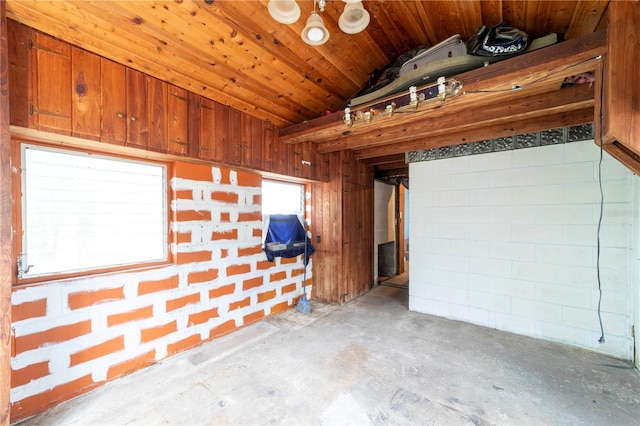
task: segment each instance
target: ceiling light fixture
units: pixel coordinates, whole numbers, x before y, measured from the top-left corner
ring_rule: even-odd
[[[299,6],[295,0],[269,0],[268,5],[268,10],[273,19],[274,19],[278,22],[285,24],[291,24],[295,22],[299,19],[301,12]]]
[[[361,0],[343,0],[346,4],[343,12],[339,18],[338,25],[342,31],[348,34],[356,34],[364,30],[368,25],[370,21],[370,14],[365,10]],[[301,33],[301,37],[304,42],[310,45],[316,46],[321,45],[327,42],[330,35],[328,30],[325,26],[322,18],[316,8],[317,7],[323,13],[328,0],[314,0],[314,7],[313,11],[307,20],[304,28]],[[289,24],[296,22],[300,16],[300,8],[295,0],[269,0],[268,5],[268,10],[271,16],[280,23]]]
[[[357,34],[366,28],[370,21],[370,16],[363,6],[362,1],[358,0],[343,0],[346,4],[343,12],[339,18],[338,24],[342,31],[348,34]]]

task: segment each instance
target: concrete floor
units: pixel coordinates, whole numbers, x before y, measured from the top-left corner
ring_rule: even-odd
[[[313,303],[310,317],[292,310],[241,330],[116,381],[28,420],[24,424],[344,424],[364,425],[455,424],[638,424],[640,417],[640,376],[630,363],[587,351],[407,311],[407,290],[380,285],[367,294],[341,307]]]

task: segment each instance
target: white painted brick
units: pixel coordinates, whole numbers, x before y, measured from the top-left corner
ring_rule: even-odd
[[[531,261],[535,260],[535,245],[527,243],[523,243],[505,242],[495,241],[490,243],[489,256],[493,258],[526,261]]]
[[[541,264],[533,262],[524,262],[514,261],[512,264],[512,277],[519,280],[526,280],[538,282],[553,283],[562,283],[563,269],[562,265]]]
[[[490,178],[490,185],[492,188],[503,187],[516,187],[537,185],[537,173],[536,168],[532,167],[530,168],[508,169],[506,170],[492,171]]]
[[[567,342],[571,342],[575,345],[583,347],[587,347],[591,344],[592,338],[592,333],[589,331],[567,326],[558,323],[554,323],[543,321],[541,321],[536,324],[536,331],[539,336],[546,336],[550,339],[565,343]]]
[[[600,188],[597,182],[590,182],[586,183],[580,183],[566,184],[564,187],[564,201],[569,204],[588,203],[596,203],[599,205],[601,198]],[[617,202],[629,202],[629,190],[626,179],[615,181],[603,182],[603,192],[606,203]]]
[[[443,191],[451,189],[451,177],[448,175],[434,175],[428,177],[421,181],[420,188],[418,191],[418,193],[426,191]],[[415,196],[413,188],[410,192],[411,196]]]
[[[430,162],[416,162],[412,163],[409,163],[409,172],[412,177],[416,179],[416,181],[425,182],[429,177],[433,176],[433,170],[429,163]],[[412,193],[413,195],[413,188]]]
[[[609,268],[619,270],[623,270],[629,267],[628,263],[629,261],[630,250],[627,248],[615,248],[607,247],[601,248],[600,257],[600,268]]]
[[[589,182],[593,181],[593,163],[589,162],[583,163],[575,163],[545,166],[543,167],[539,167],[537,171],[538,175],[537,183],[541,185],[582,182]]]
[[[598,317],[596,313],[589,309],[585,309],[565,306],[563,309],[562,323],[566,326],[589,330],[595,332],[600,332]],[[605,328],[605,332],[610,335],[625,336],[630,335],[630,329],[631,325],[627,316],[618,314],[604,313],[602,315],[603,328]]]
[[[451,178],[451,189],[454,190],[468,189],[485,188],[489,186],[490,180],[490,172],[476,172],[474,173],[468,173],[452,175]]]
[[[451,248],[452,241],[448,239],[436,238],[426,238],[416,241],[412,241],[411,251],[415,251],[427,254],[453,254]]]
[[[477,189],[469,191],[469,204],[475,206],[505,205],[509,205],[512,204],[513,191],[519,190],[516,188],[508,188],[489,188]]]
[[[539,284],[538,288],[539,294],[538,300],[544,302],[559,304],[565,306],[569,306],[583,308],[590,308],[592,303],[591,296],[591,292],[586,289],[555,284],[551,285],[547,284]]]
[[[461,272],[450,272],[447,280],[440,281],[443,283],[459,289],[471,289],[479,291],[488,291],[489,287],[489,281],[490,277],[483,275]]]
[[[471,306],[476,308],[483,309],[487,311],[509,313],[511,310],[511,298],[507,296],[488,293],[487,292],[473,291],[469,291],[469,301]]]
[[[414,293],[419,296],[426,297],[429,295],[423,292],[428,291],[426,287],[421,287],[421,285],[448,285],[452,279],[451,277],[454,273],[450,271],[441,270],[430,268],[415,268],[410,266],[411,270],[410,274],[411,278],[411,285],[416,285],[416,290]]]
[[[469,205],[469,197],[467,191],[448,191],[444,192],[434,192],[432,201],[434,206],[465,206]]]
[[[480,257],[484,258],[488,257],[489,253],[489,242],[476,240],[464,239],[466,240],[450,240],[450,253],[452,254],[470,257],[472,258],[476,257]]]
[[[563,240],[563,227],[559,225],[551,225],[515,224],[511,226],[511,229],[513,241],[518,242],[538,243],[557,244],[561,244]]]
[[[519,280],[511,278],[491,277],[489,280],[489,291],[498,295],[502,295],[524,299],[534,300],[536,298],[537,290],[537,283],[531,281]]]
[[[441,160],[437,161],[433,161],[429,162],[433,170],[434,175],[440,175],[451,174],[464,173],[468,172],[469,168],[469,157],[460,157]]]
[[[561,224],[563,225],[586,224],[594,223],[594,216],[592,206],[588,204],[571,204],[573,205],[547,206],[536,206],[536,213],[537,223],[542,224]]]
[[[436,269],[440,269],[458,272],[469,272],[469,258],[462,256],[439,254],[431,254],[424,260],[427,266]]]
[[[631,212],[628,203],[606,203],[603,209],[602,223],[606,225],[619,224],[624,225],[632,222]],[[593,216],[597,222],[600,215],[600,204],[593,204]]]
[[[559,246],[561,247],[552,246],[538,245],[536,248],[536,261],[546,264],[555,264],[575,266],[587,266],[594,265],[596,252],[594,247],[584,246]]]
[[[532,148],[513,151],[512,166],[516,168],[535,166],[546,166],[550,164],[557,164],[563,162],[563,145],[548,146]]]
[[[451,287],[435,285],[429,285],[426,293],[422,294],[428,294],[429,299],[452,304],[468,305],[468,291],[465,289],[459,289]]]
[[[569,143],[562,145],[564,152],[564,160],[566,163],[587,162],[597,162],[600,157],[600,148],[596,146],[593,140],[585,141]],[[610,156],[605,151],[604,156]]]
[[[468,232],[468,225],[464,224],[454,224],[440,223],[433,227],[432,232],[433,237],[438,238],[463,239],[467,238]],[[412,239],[413,241],[413,228],[411,230]]]
[[[504,151],[488,154],[476,155],[469,163],[469,172],[484,171],[488,171],[508,169],[512,168],[512,163],[513,151]]]
[[[560,305],[552,304],[524,299],[517,298],[513,297],[511,301],[511,313],[523,317],[533,319],[539,321],[546,321],[552,323],[558,324],[561,322],[562,312],[562,306]]]
[[[451,208],[447,207],[426,207],[424,208],[411,208],[410,213],[411,221],[418,223],[435,223],[450,222]]]
[[[507,277],[511,276],[511,262],[507,260],[484,258],[474,258],[469,259],[469,272],[490,277]]]
[[[490,208],[490,214],[489,214],[491,222],[496,223],[507,223],[511,224],[516,223],[535,223],[536,217],[535,209],[528,206],[494,206]]]
[[[414,296],[409,296],[409,309],[412,311],[428,314],[449,318],[450,316],[450,307],[449,303],[433,300],[423,298]]]
[[[559,204],[563,202],[564,190],[563,185],[543,185],[539,186],[535,186],[523,188],[512,188],[512,194],[513,204],[518,205],[531,205],[529,206],[544,204]]]
[[[529,336],[534,335],[535,329],[535,320],[512,314],[508,314],[492,311],[489,315],[489,321],[488,326],[502,330],[520,334],[529,335]]]
[[[506,226],[502,224],[470,224],[468,227],[468,231],[467,235],[469,239],[474,240],[497,241],[510,241],[512,237],[511,228],[510,226]]]
[[[612,291],[605,291],[603,288],[602,294],[601,311],[609,313],[629,313],[631,300],[628,295],[629,291],[624,292]],[[597,306],[599,293],[597,286],[591,290],[592,296],[592,309],[597,311]]]
[[[410,210],[414,208],[433,207],[433,193],[429,192],[430,193],[421,192],[423,193],[418,193],[410,192]],[[378,208],[376,208],[375,212],[379,212]]]
[[[470,206],[468,207],[452,207],[450,210],[450,221],[453,223],[491,223],[491,215],[490,207],[486,206]]]
[[[625,167],[619,161],[611,159],[610,157],[604,160],[602,164],[602,180],[604,181],[624,179],[628,179],[630,175],[630,171]],[[598,164],[594,163],[593,167],[594,173],[594,179],[597,180],[598,178]]]
[[[480,325],[487,326],[489,321],[489,313],[486,309],[481,309],[471,306],[466,306],[451,304],[450,308],[450,312],[451,318],[468,322]]]

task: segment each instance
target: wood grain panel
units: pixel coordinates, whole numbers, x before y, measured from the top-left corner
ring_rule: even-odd
[[[127,114],[126,93],[126,67],[101,57],[101,67],[102,85],[101,96],[102,114],[101,135],[104,142],[120,145],[125,145],[127,138],[127,124],[128,118]]]
[[[127,132],[126,145],[138,148],[147,149],[149,145],[150,130],[149,125],[149,77],[140,72],[130,68],[126,68],[126,92],[125,96],[127,124]]]
[[[45,34],[37,32],[31,46],[32,51],[35,56],[34,70],[37,74],[36,79],[37,83],[36,94],[32,108],[32,112],[38,124],[39,130],[50,131],[65,134],[71,134],[71,96],[72,92],[71,85],[71,48],[69,44]]]
[[[32,122],[32,115],[29,114],[29,105],[34,103],[34,96],[31,85],[29,83],[31,60],[29,45],[31,38],[36,34],[34,30],[24,25],[17,24],[12,21],[8,21],[5,27],[7,31],[8,45],[7,59],[9,64],[9,86],[13,92],[22,94],[22,96],[12,96],[11,100],[8,104],[10,109],[10,119],[12,124],[24,127],[33,127]]]
[[[101,115],[102,111],[102,86],[101,63],[100,57],[79,48],[72,47],[71,56],[72,76],[73,80],[72,87],[72,132],[73,136],[95,140],[99,140],[101,136],[102,119]]]
[[[200,128],[198,144],[199,150],[198,158],[212,160],[221,159],[218,157],[216,140],[217,120],[216,113],[217,109],[216,104],[214,101],[201,97],[200,96],[198,102],[199,106],[198,110],[199,116],[199,128]]]
[[[167,84],[167,111],[166,115],[167,137],[167,151],[174,154],[185,155],[188,153],[188,128],[189,124],[188,113],[188,94],[186,90]]]

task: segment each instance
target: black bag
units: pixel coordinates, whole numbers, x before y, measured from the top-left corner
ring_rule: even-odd
[[[513,55],[524,52],[528,46],[529,40],[528,34],[516,28],[505,26],[504,22],[489,28],[483,25],[475,33],[467,42],[468,53],[479,56],[504,56]]]

